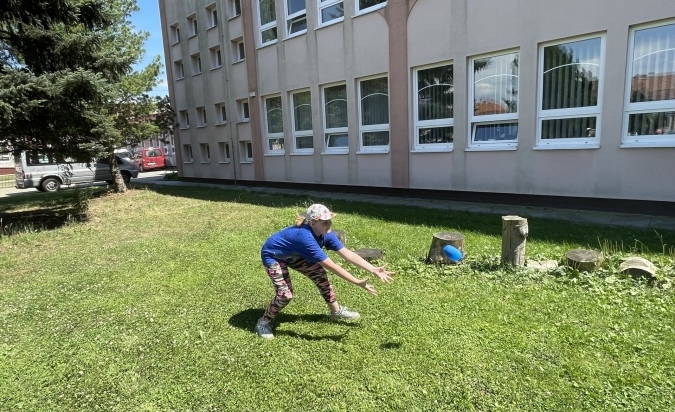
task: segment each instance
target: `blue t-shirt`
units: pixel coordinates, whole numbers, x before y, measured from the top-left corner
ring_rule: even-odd
[[[310,226],[304,223],[300,227],[291,226],[281,230],[270,236],[263,245],[261,252],[262,262],[266,267],[278,261],[289,263],[299,258],[303,258],[310,263],[316,263],[324,261],[327,257],[326,253],[321,249],[324,247],[328,250],[338,251],[344,247],[343,245],[334,233],[330,232],[324,235],[315,236]]]

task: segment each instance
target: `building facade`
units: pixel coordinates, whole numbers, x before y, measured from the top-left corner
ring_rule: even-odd
[[[675,200],[675,11],[670,0],[568,0],[340,0],[159,0],[171,102],[179,117],[176,144],[178,171],[184,178],[324,187],[370,188],[458,195],[463,193],[669,203]]]

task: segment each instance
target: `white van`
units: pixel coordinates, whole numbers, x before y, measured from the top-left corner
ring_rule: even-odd
[[[101,161],[92,160],[88,161],[81,161],[65,158],[57,154],[34,151],[26,151],[21,153],[21,157],[15,160],[15,176],[16,188],[20,189],[35,188],[41,191],[52,192],[57,190],[63,185],[71,185],[104,181],[112,184],[113,179],[109,164],[105,160]],[[137,178],[138,170],[130,160],[116,156],[117,163],[125,183],[129,183],[132,178]]]

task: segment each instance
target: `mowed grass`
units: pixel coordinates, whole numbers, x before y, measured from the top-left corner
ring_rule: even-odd
[[[68,190],[53,194],[34,193],[0,200],[4,222],[14,219],[0,238],[0,410],[63,411],[431,411],[671,410],[675,404],[675,301],[672,290],[675,233],[576,224],[528,218],[527,258],[563,261],[566,251],[578,247],[602,249],[606,257],[602,270],[592,275],[561,268],[549,273],[501,268],[501,220],[499,216],[252,193],[245,191],[187,187],[139,187],[121,196],[98,189]],[[292,274],[296,296],[280,317],[273,341],[261,340],[252,329],[274,293],[259,260],[259,248],[269,234],[292,223],[297,213],[313,202],[322,202],[338,213],[333,228],[346,230],[348,248],[373,247],[383,249],[387,266],[396,272],[394,283],[384,284],[371,277],[380,295],[375,297],[331,274],[339,301],[363,315],[358,324],[329,323],[326,307],[312,283],[297,273]],[[458,231],[465,235],[467,258],[460,266],[440,266],[423,263],[435,231]],[[643,256],[657,264],[659,280],[650,284],[623,277],[616,267],[628,255]],[[46,209],[63,211],[86,211],[87,220],[64,219],[45,228],[36,220],[23,221],[15,217]],[[367,274],[347,266],[359,278]],[[88,208],[80,207],[84,198],[88,198]]]

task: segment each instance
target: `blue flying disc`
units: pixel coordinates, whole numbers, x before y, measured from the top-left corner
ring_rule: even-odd
[[[459,262],[462,258],[463,256],[461,252],[456,248],[451,245],[446,245],[443,249],[443,251],[446,257],[450,260],[455,263]]]

